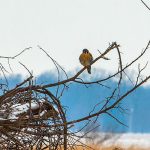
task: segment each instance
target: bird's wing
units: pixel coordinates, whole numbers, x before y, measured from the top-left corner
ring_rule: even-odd
[[[93,60],[93,57],[91,53],[89,53],[90,57],[90,64]]]
[[[79,58],[80,63],[83,65],[84,65],[84,54],[82,53]]]

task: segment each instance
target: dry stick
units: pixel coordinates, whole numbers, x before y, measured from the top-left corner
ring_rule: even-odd
[[[120,76],[118,84],[118,89],[121,83],[122,77],[122,71],[121,71],[122,69],[122,60],[121,53],[117,44],[116,43],[116,48],[118,53],[119,59],[119,68],[121,72],[120,73]]]
[[[4,94],[5,95],[0,96],[0,105],[4,99],[5,100],[8,96],[9,97],[14,94],[20,91],[19,90],[18,88],[22,86],[24,84],[29,81],[34,77],[32,76],[31,76],[19,84],[18,85],[17,84],[15,88],[11,90]]]
[[[149,41],[146,47],[142,53],[136,58],[131,62],[123,68],[121,68],[123,69],[115,73],[114,74],[107,77],[103,79],[91,82],[87,82],[75,81],[75,82],[83,84],[92,84],[96,83],[96,84],[107,80],[113,77],[115,77],[115,76],[129,67],[143,56],[149,47],[150,43],[150,41]]]
[[[80,141],[80,139],[81,139],[87,135],[89,133],[93,131],[101,125],[98,125],[94,127],[88,131],[85,132],[82,136],[78,136],[78,139],[75,140],[73,144],[73,145],[77,144],[75,143]],[[72,138],[73,138],[73,137],[72,136]],[[72,145],[72,147],[73,147],[73,146]]]
[[[103,58],[104,55],[108,53],[108,52],[114,48],[114,44],[116,46],[118,45],[115,43],[113,43],[104,53],[93,61],[92,64],[96,62],[98,59]],[[67,149],[67,127],[68,126],[64,127],[64,149]],[[72,78],[73,80],[79,76],[84,70],[85,69],[87,68],[85,67],[80,71]],[[63,118],[65,119],[65,123],[66,123],[65,114],[63,114]],[[44,88],[46,88],[46,86],[41,87]],[[69,82],[68,81],[67,82],[68,78],[65,83]],[[57,86],[59,85],[61,84],[57,84]],[[56,82],[59,83],[61,82]]]
[[[110,113],[108,112],[105,113],[107,114],[115,120],[120,124],[126,127],[129,127],[127,125],[123,123],[118,119]]]
[[[23,85],[27,82],[31,80],[33,77],[34,76],[31,76],[29,77],[25,80],[19,84],[16,85],[15,89]]]
[[[78,145],[76,143],[80,143],[81,144],[81,147],[85,147],[85,148],[91,149],[91,150],[95,150],[94,148],[91,147],[91,146],[89,146],[80,141],[81,138],[83,138],[83,137],[78,138],[77,140],[75,138],[71,137],[72,139],[76,140],[71,144],[71,149],[75,149],[72,147],[77,146],[78,147]],[[84,136],[86,135],[86,134]],[[80,145],[79,146],[80,146]]]
[[[131,89],[124,94],[115,102],[110,106],[102,110],[98,111],[98,112],[91,115],[86,116],[82,118],[76,120],[70,121],[65,124],[64,123],[62,124],[48,125],[43,125],[43,126],[47,127],[45,126],[50,127],[63,126],[67,124],[67,125],[81,122],[82,121],[88,120],[89,119],[100,115],[101,114],[105,113],[110,110],[114,108],[115,108],[116,105],[131,93],[137,89],[139,87],[150,79],[150,76],[147,77],[142,81]],[[34,126],[31,124],[29,124],[29,126]],[[37,126],[39,125],[34,125]]]
[[[57,83],[60,82],[60,73],[59,68],[63,71],[67,78],[68,80],[68,76],[65,70],[60,66],[58,62],[51,57],[42,47],[39,46],[37,47],[41,50],[51,59],[57,70],[58,76]],[[57,87],[56,98],[59,90],[59,84]]]
[[[128,65],[124,68],[124,69],[128,67],[138,60],[146,51],[147,50],[150,43],[150,41],[149,41],[146,48],[145,49],[141,54],[139,57],[138,57]],[[145,82],[147,82],[145,81],[149,79],[148,78],[146,79],[141,83],[143,84]],[[88,116],[87,117],[87,118],[90,117],[98,115],[96,114],[94,115],[90,116],[92,115]],[[70,124],[74,122],[73,120],[73,122],[69,122],[68,124]],[[84,68],[80,71],[82,72]],[[84,117],[83,120],[86,120]],[[81,74],[79,73],[81,72],[77,73],[77,74]],[[77,122],[80,121],[79,119]],[[37,88],[36,86],[35,88]],[[39,88],[41,88],[40,86]],[[102,111],[101,113],[103,113]],[[121,69],[121,71],[122,71],[122,70]],[[76,76],[76,75],[75,74],[75,76]],[[69,82],[69,81],[68,80],[68,82]],[[139,84],[138,83],[138,85],[139,85]],[[136,85],[136,87],[137,87],[137,86]],[[33,87],[33,89],[34,89],[34,88]],[[132,92],[132,91],[131,90],[131,92]],[[128,95],[128,94],[127,93],[127,95]],[[98,114],[99,114],[99,113],[98,112]],[[81,120],[82,120],[82,119],[81,118]],[[55,125],[54,124],[54,126],[55,126]]]
[[[0,58],[9,59],[14,59],[26,51],[32,48],[33,47],[29,47],[27,48],[26,48],[16,55],[12,57],[0,56]]]
[[[107,105],[114,96],[116,92],[117,89],[114,89],[111,95],[111,96],[108,97],[105,103],[100,110],[101,111],[105,108],[106,108]]]
[[[43,88],[53,87],[56,86],[67,83],[68,82],[73,81],[88,67],[85,67],[81,69],[77,74],[72,77],[62,81],[50,84],[44,85]],[[103,53],[92,62],[91,65],[95,63],[97,61],[102,58],[109,52],[115,48],[116,48],[116,42],[113,43],[108,47],[104,53]]]
[[[47,88],[51,87],[56,86],[67,83],[71,81],[75,81],[75,79],[87,68],[85,67],[81,69],[77,74],[72,77],[62,81],[55,83],[45,85],[41,86],[37,85],[39,86],[33,86],[29,88],[32,88],[33,90],[38,89]],[[92,62],[91,65],[93,64],[101,58],[102,58],[109,52],[113,49],[116,48],[116,44],[117,45],[115,41],[114,43],[113,43],[108,47],[104,53],[103,53]],[[104,79],[100,81],[102,81],[106,80],[114,76],[122,71],[122,70],[119,72],[118,72],[112,76]],[[20,90],[24,90],[24,91],[28,90],[29,87],[25,87],[27,88],[20,88]],[[130,65],[126,66],[126,69],[128,66]],[[141,55],[143,55],[142,53]]]
[[[49,54],[42,48],[39,46],[37,47],[44,52],[48,57],[49,58],[51,59],[56,68],[58,76],[57,78],[57,82],[60,82],[60,74],[59,67],[62,68]],[[59,90],[59,85],[57,87],[56,96],[56,98]],[[65,73],[65,74],[67,73],[63,70]]]
[[[45,93],[51,97],[57,106],[60,111],[60,114],[63,121],[64,127],[64,150],[68,149],[67,148],[67,122],[66,117],[61,105],[59,100],[49,91],[47,89],[43,88],[44,91],[45,89]]]
[[[134,84],[130,77],[129,77],[125,71],[123,71],[123,72],[127,78],[131,83],[134,87]]]
[[[14,142],[16,143],[23,148],[24,148],[24,145],[18,141],[19,140],[15,138],[11,135],[6,132],[8,131],[6,131],[2,129],[1,128],[0,132],[5,135],[5,136],[9,138]]]
[[[84,82],[84,80],[80,78],[76,78],[73,82],[77,83],[82,84],[87,88],[89,87],[86,85],[90,84],[89,85],[93,83],[91,82]],[[108,89],[110,89],[110,87],[106,85],[99,82],[96,82],[96,84],[97,84]],[[80,80],[82,81],[79,81]]]
[[[150,79],[150,76],[149,76],[146,78],[141,82],[127,92],[118,99],[117,101],[107,108],[101,111],[88,116],[81,118],[80,119],[68,122],[67,124],[72,124],[86,120],[90,118],[92,118],[99,115],[103,113],[105,113],[110,110],[112,109],[121,101],[127,96],[139,87]]]
[[[36,89],[40,89],[41,87],[46,88],[61,85],[59,84],[64,84],[68,82],[73,81],[74,81],[79,83],[84,83],[79,81],[74,80],[87,68],[85,67],[81,69],[77,74],[70,78],[66,80],[61,81],[56,83],[49,84],[42,86],[34,86],[33,89],[36,88]],[[148,48],[149,44],[150,46],[150,41],[149,41],[146,47],[142,53],[134,60],[129,64],[121,70],[114,74],[104,79],[95,81],[93,82],[84,82],[85,85],[86,84],[91,84],[101,82],[109,79],[115,76],[119,73],[123,71],[130,66],[135,62],[141,57],[142,57],[144,53],[145,53]],[[115,46],[117,45],[115,41],[114,43],[111,43],[113,44],[109,46],[105,52],[94,60],[91,65],[95,63],[95,62],[101,58],[102,58],[111,50],[117,47]]]
[[[149,10],[150,10],[150,6],[149,8],[148,5],[142,0],[141,1],[148,9]]]
[[[50,56],[43,48],[38,45],[38,48],[41,50],[51,59],[55,66],[58,71],[59,69],[59,68],[63,71],[67,78],[68,78],[66,71],[60,66],[62,65],[58,65],[60,64]]]
[[[7,87],[9,87],[9,84],[6,76],[5,73],[6,71],[8,73],[6,69],[5,69],[1,63],[0,64],[0,70],[1,70],[3,75],[6,82]]]
[[[31,77],[32,75],[32,73],[30,71],[23,63],[19,62],[28,72],[30,75]]]
[[[135,84],[136,86],[138,82],[141,74],[143,70],[147,67],[148,63],[148,61],[142,69],[140,69],[140,63],[138,66],[138,74]]]
[[[19,56],[26,51],[32,48],[33,47],[30,47],[26,48],[16,55],[12,57],[0,56],[0,58],[4,59],[8,59],[8,63],[9,63],[9,59],[14,59]],[[3,98],[2,97],[4,96],[0,96],[0,104],[2,102]],[[6,95],[7,95],[5,92],[4,98],[5,96]],[[5,75],[4,73],[4,77],[6,78]],[[4,66],[3,69],[5,69]],[[9,65],[10,67],[10,64]],[[3,73],[3,70],[2,71]],[[12,90],[11,91],[12,93]],[[10,91],[9,90],[9,92],[10,92]]]
[[[66,123],[67,122],[63,123],[63,126],[67,124],[72,124],[74,122],[75,123],[86,120],[93,117],[97,116],[103,113],[107,113],[107,111],[109,111],[111,109],[115,108],[115,107],[123,98],[124,100],[124,96],[125,97],[133,91],[140,86],[139,84],[133,88],[126,93],[116,101],[118,103],[115,103],[109,107],[103,110],[91,115],[87,116],[88,118],[85,117],[80,119],[76,120]],[[44,87],[36,86],[32,86],[31,88],[33,89],[31,90],[41,89]],[[28,87],[26,88],[20,88],[20,89],[18,88],[14,91],[17,92],[21,90],[25,90],[26,91],[30,87]],[[141,81],[141,85],[142,84],[147,81],[150,77],[150,76],[148,77],[144,80],[143,81],[145,82],[142,83]],[[144,54],[143,52],[142,56]],[[134,62],[133,60],[132,64]],[[79,70],[78,74],[80,72]],[[81,74],[83,72],[82,70]],[[61,124],[57,125],[60,126],[60,125]],[[76,75],[78,76],[77,73]]]

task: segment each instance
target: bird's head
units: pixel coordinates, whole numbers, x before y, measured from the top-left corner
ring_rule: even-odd
[[[83,49],[83,53],[89,53],[89,51],[87,49]]]

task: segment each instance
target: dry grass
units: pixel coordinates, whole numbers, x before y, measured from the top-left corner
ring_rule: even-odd
[[[139,147],[141,148],[133,146],[132,146],[128,148],[123,148],[123,146],[117,146],[105,147],[98,145],[100,146],[96,145],[92,145],[94,146],[90,146],[95,150],[149,150],[149,148],[143,148]],[[82,149],[77,149],[80,150],[84,150]],[[88,149],[84,149],[87,150],[88,150]],[[89,149],[89,150],[90,150],[91,149]]]
[[[134,146],[133,148],[133,146],[128,148],[124,148],[121,146],[116,146],[108,147],[104,147],[97,145],[90,145],[88,146],[92,148],[82,147],[80,147],[80,146],[73,149],[71,148],[67,150],[149,150],[149,148],[140,148],[142,147],[139,148]],[[63,150],[62,147],[61,149],[57,149],[59,150]],[[50,149],[45,149],[48,150]]]
[[[104,147],[96,146],[92,146],[93,150],[149,150],[149,148],[145,149],[146,148],[142,148],[140,147],[141,148],[136,147],[122,148],[118,146],[118,147],[113,146],[111,147]],[[80,148],[82,147],[75,149],[77,150],[90,150],[92,149],[86,148]]]

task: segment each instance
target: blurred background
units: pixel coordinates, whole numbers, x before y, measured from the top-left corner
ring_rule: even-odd
[[[79,62],[79,56],[84,48],[87,48],[92,54],[95,59],[99,54],[98,50],[103,53],[109,45],[111,43],[115,41],[119,44],[122,56],[124,66],[131,62],[135,58],[137,57],[146,46],[150,38],[150,33],[149,29],[150,23],[150,11],[145,7],[141,1],[133,0],[105,0],[101,1],[97,0],[62,0],[64,1],[56,0],[55,1],[49,0],[31,0],[16,0],[12,1],[0,1],[0,16],[1,20],[0,29],[0,56],[14,56],[27,47],[32,47],[32,49],[24,53],[15,59],[10,60],[11,69],[6,59],[0,59],[1,62],[8,72],[6,74],[10,88],[13,87],[28,76],[28,73],[23,66],[18,63],[22,63],[34,74],[36,82],[41,84],[50,83],[57,81],[57,72],[55,66],[50,60],[38,47],[38,44],[65,69],[69,76],[73,75],[82,68]],[[149,81],[127,97],[121,102],[121,106],[124,108],[124,112],[116,111],[112,112],[118,119],[127,126],[123,126],[110,117],[106,115],[99,116],[98,121],[100,125],[96,132],[121,133],[127,133],[148,135],[150,132],[150,118],[149,120],[150,111],[149,107],[150,103],[149,99],[150,95],[150,83]],[[87,87],[83,85],[71,84],[67,90],[65,91],[61,100],[62,103],[66,109],[68,120],[77,119],[86,115],[88,115],[95,105],[101,101],[112,92],[111,89],[98,85],[92,85]],[[82,79],[90,81],[103,78],[110,74],[114,73],[118,68],[118,58],[117,53],[114,51],[107,56],[111,60],[101,60],[92,66],[92,74],[88,75],[86,72],[82,75]],[[132,81],[134,81],[138,72],[138,67],[139,63],[143,68],[150,59],[149,50],[143,57],[126,72]],[[124,76],[121,90],[122,94],[132,87],[132,82],[125,77]],[[150,74],[150,66],[149,63],[142,73],[142,79]],[[114,87],[117,83],[115,79],[106,83],[107,86]],[[82,124],[80,124],[75,127],[75,131],[82,126]],[[145,1],[150,7],[150,1],[146,0]],[[5,80],[1,74],[1,81]],[[149,138],[143,137],[143,141]],[[56,92],[54,88],[52,92]]]

